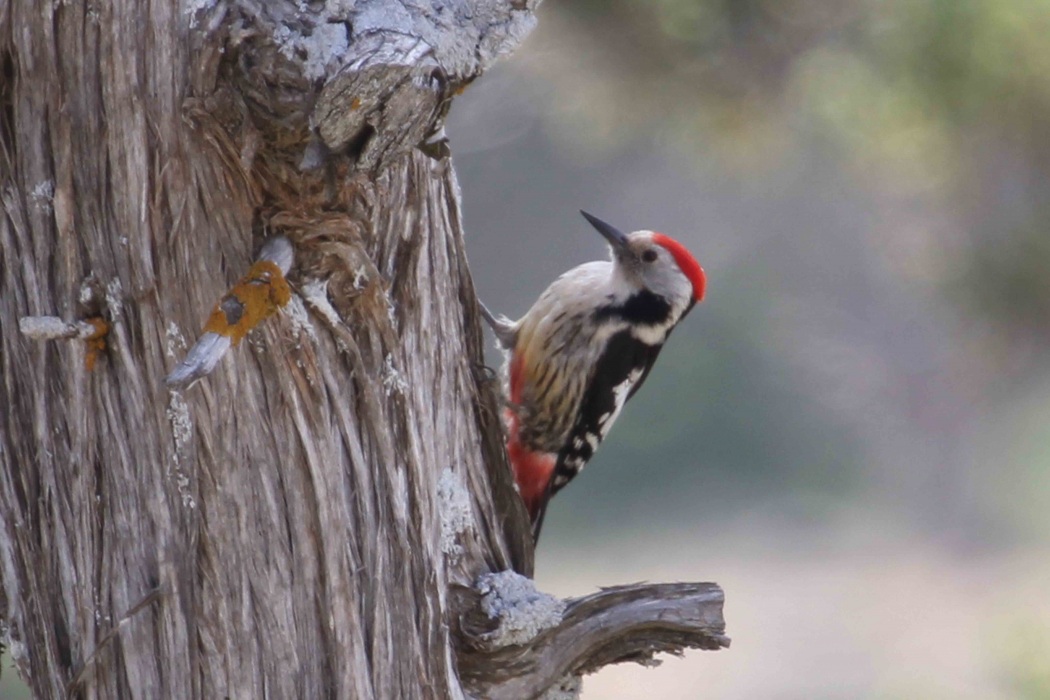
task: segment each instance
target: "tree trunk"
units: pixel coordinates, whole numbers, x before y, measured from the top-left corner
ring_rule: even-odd
[[[505,467],[494,382],[481,363],[481,336],[463,241],[456,179],[440,131],[451,98],[529,32],[538,0],[275,2],[109,2],[96,5],[10,0],[0,10],[0,364],[0,622],[6,621],[16,664],[37,697],[260,698],[456,698],[465,692],[496,698],[513,678],[485,673],[486,658],[503,648],[483,625],[458,623],[487,609],[489,620],[501,619],[492,597],[511,590],[484,575],[509,569],[531,576],[532,548],[526,516]],[[196,338],[212,307],[245,271],[263,241],[278,233],[292,241],[297,259],[288,277],[296,293],[283,313],[263,323],[193,388],[170,392],[162,380]],[[724,643],[717,616],[688,622],[692,637],[625,653],[604,663],[663,649]],[[514,685],[527,698],[593,667],[578,659]],[[524,652],[571,622],[571,612],[555,606],[549,619],[508,643]],[[41,317],[58,317],[79,330],[67,339],[44,343],[20,333]],[[721,610],[717,590],[695,606]]]

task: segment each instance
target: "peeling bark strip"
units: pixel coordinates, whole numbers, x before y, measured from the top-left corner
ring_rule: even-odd
[[[482,341],[464,246],[457,184],[449,161],[431,147],[453,93],[515,47],[531,26],[537,0],[435,0],[225,1],[66,3],[8,0],[0,11],[0,620],[20,671],[38,697],[127,698],[463,698],[460,674],[501,698],[517,680],[495,665],[490,679],[473,659],[513,652],[456,642],[462,592],[494,570],[532,574],[532,548],[527,519],[505,462],[495,391],[482,364]],[[248,332],[237,356],[186,393],[168,392],[162,379],[200,329],[202,316],[238,279],[263,241],[282,234],[296,249],[287,310]],[[108,327],[104,360],[87,372],[78,342],[38,342],[21,334],[16,318],[101,319]],[[632,619],[570,603],[560,625],[522,649],[564,649],[559,632],[574,616],[581,631],[592,616],[612,626]],[[586,672],[589,664],[567,653],[564,674]],[[523,675],[546,660],[513,657]],[[661,627],[637,650],[661,649]],[[29,331],[68,333],[54,324]]]

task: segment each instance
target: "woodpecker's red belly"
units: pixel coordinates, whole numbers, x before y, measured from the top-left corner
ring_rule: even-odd
[[[557,455],[553,453],[533,452],[523,445],[519,438],[518,418],[511,409],[507,409],[504,414],[508,432],[507,448],[509,460],[512,466],[519,491],[529,513],[531,520],[535,520],[545,499],[549,482],[556,464]]]

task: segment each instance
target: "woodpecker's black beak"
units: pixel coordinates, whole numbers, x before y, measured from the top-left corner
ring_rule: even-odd
[[[606,238],[614,250],[625,250],[627,246],[628,236],[616,228],[592,215],[585,211],[581,210],[580,212],[597,231]]]

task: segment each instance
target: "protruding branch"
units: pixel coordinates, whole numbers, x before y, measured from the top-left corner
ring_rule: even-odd
[[[223,297],[215,306],[206,323],[202,334],[187,355],[165,379],[169,387],[178,388],[187,387],[211,372],[230,347],[238,345],[245,335],[288,303],[291,297],[291,290],[285,278],[294,261],[294,250],[287,238],[280,236],[269,239],[261,250],[256,261],[244,276]]]
[[[560,623],[547,627],[528,641],[521,641],[520,636],[508,638],[501,631],[511,617],[519,628],[523,608],[504,602],[494,610],[486,601],[493,595],[491,581],[484,581],[474,589],[462,593],[458,633],[460,646],[459,673],[466,687],[476,695],[494,700],[536,698],[566,678],[591,673],[606,665],[629,661],[650,665],[658,664],[653,655],[663,652],[678,654],[689,648],[716,650],[730,646],[722,613],[724,598],[722,590],[714,583],[639,584],[608,588],[589,596],[567,601]],[[537,601],[543,596],[534,592],[528,599]]]
[[[98,357],[106,348],[106,337],[109,332],[109,324],[100,316],[94,316],[86,319],[69,322],[54,316],[26,316],[19,319],[19,331],[27,337],[36,340],[78,339],[85,341],[87,348],[85,356],[85,366],[88,371],[93,370]]]

